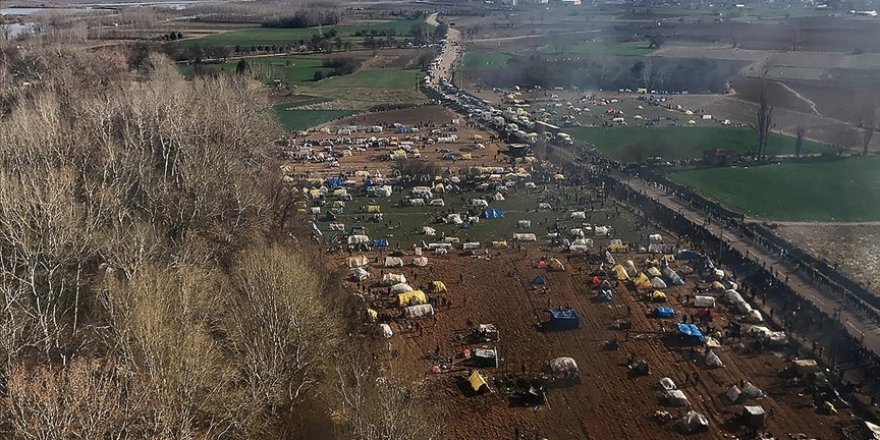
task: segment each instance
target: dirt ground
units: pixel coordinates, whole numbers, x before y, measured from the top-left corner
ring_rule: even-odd
[[[520,251],[505,251],[500,255],[430,257],[429,267],[386,270],[405,274],[410,284],[419,287],[434,279],[446,282],[451,309],[439,308],[437,320],[425,319],[422,333],[407,329],[405,321],[391,324],[395,334],[390,340],[392,352],[385,355],[390,368],[400,371],[424,371],[433,387],[440,413],[448,413],[447,439],[511,439],[516,427],[523,434],[536,432],[550,439],[649,439],[682,438],[671,424],[661,425],[652,418],[654,411],[663,409],[679,417],[685,409],[665,407],[659,402],[658,380],[669,376],[684,390],[693,407],[711,420],[709,430],[692,438],[732,438],[741,431],[728,423],[743,407],[732,403],[723,394],[729,386],[745,378],[768,394],[757,402],[770,412],[767,430],[778,438],[789,438],[790,433],[804,433],[810,438],[840,438],[835,427],[847,420],[847,415],[829,416],[817,414],[802,386],[793,385],[777,377],[790,353],[777,352],[747,353],[742,343],[726,342],[716,351],[726,366],[709,371],[702,361],[691,361],[691,349],[664,342],[656,334],[674,323],[646,317],[646,312],[655,305],[638,299],[634,290],[622,284],[616,288],[611,303],[594,303],[591,288],[587,286],[590,272],[585,263],[569,263],[567,272],[548,272],[533,267],[545,252],[535,247]],[[581,370],[582,384],[548,391],[548,405],[533,409],[510,405],[506,388],[495,383],[500,378],[530,376],[545,368],[550,360],[560,356],[574,357]],[[496,345],[501,358],[500,369],[484,370],[493,392],[485,395],[471,395],[462,384],[467,371],[458,356],[466,346],[458,338],[466,332],[467,322],[496,324],[502,336]],[[554,307],[571,305],[581,317],[580,329],[560,332],[540,332],[536,326],[547,318],[543,310],[549,303]],[[629,352],[651,364],[652,375],[628,378],[625,362]],[[439,346],[441,356],[455,356],[458,366],[448,373],[429,373],[432,355]],[[666,289],[670,305],[677,311],[694,312],[693,308],[681,308],[679,297],[692,291],[691,279],[686,286]],[[549,280],[549,293],[533,290],[528,281],[541,273]],[[610,329],[609,324],[619,318],[631,319],[633,326],[629,333]],[[731,315],[721,306],[713,326],[722,327]],[[602,350],[602,340],[621,340],[619,351]],[[698,384],[684,385],[686,377],[698,371]],[[380,267],[371,268],[378,277]],[[627,256],[640,262],[639,255]]]

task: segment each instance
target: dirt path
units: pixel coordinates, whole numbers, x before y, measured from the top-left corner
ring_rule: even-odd
[[[818,116],[823,117],[823,115],[819,112],[815,103],[809,99],[805,97],[782,81],[777,81],[778,85],[779,84],[785,89],[807,104],[811,109],[814,114]]]

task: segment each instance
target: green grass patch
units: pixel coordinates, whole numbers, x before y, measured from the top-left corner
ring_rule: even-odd
[[[511,56],[505,53],[493,52],[466,52],[462,62],[462,70],[466,72],[473,72],[485,70],[492,70],[504,67]]]
[[[294,108],[317,103],[327,100],[321,98],[284,103],[273,106],[272,108],[284,128],[289,131],[297,131],[304,130],[333,120],[345,118],[358,112],[354,110],[316,110],[300,109]]]
[[[734,150],[743,153],[753,152],[757,137],[754,130],[748,128],[726,127],[577,127],[563,130],[579,141],[590,143],[606,156],[617,160],[629,162],[640,162],[650,157],[661,157],[667,160],[701,159],[704,152],[718,148]],[[773,133],[768,142],[768,152],[773,155],[792,155],[795,150],[795,138],[789,136]],[[805,140],[802,153],[821,153],[829,150],[828,146]]]
[[[855,69],[880,69],[880,53],[862,53],[864,54],[855,55],[851,56],[849,63],[849,67]]]
[[[649,42],[645,41],[636,41],[638,42],[616,43],[589,42],[574,44],[563,44],[555,45],[551,44],[540,48],[538,53],[549,54],[570,54],[587,55],[610,56],[644,56],[649,54],[655,50],[649,47]]]
[[[396,90],[405,89],[415,89],[419,76],[420,78],[421,72],[417,70],[389,69],[361,69],[352,74],[338,77],[331,77],[314,84],[317,90],[325,89],[358,88],[392,89]]]
[[[263,46],[267,45],[286,46],[299,45],[299,40],[303,40],[307,43],[312,35],[326,33],[332,29],[336,29],[338,36],[345,40],[359,40],[366,37],[355,37],[354,33],[361,32],[381,31],[392,29],[396,32],[396,38],[408,37],[413,25],[422,22],[419,20],[397,20],[385,22],[360,24],[355,23],[332,26],[305,28],[250,28],[214,34],[202,38],[179,41],[181,45],[193,46],[197,45],[206,46]]]
[[[738,211],[755,218],[782,221],[873,221],[880,220],[880,165],[880,157],[854,157],[840,160],[814,162],[793,162],[745,168],[706,169],[680,172],[672,174],[670,179],[693,188],[703,195],[719,202],[730,209]]]

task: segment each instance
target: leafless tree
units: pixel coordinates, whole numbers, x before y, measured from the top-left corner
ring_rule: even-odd
[[[862,141],[862,151],[864,155],[868,155],[870,144],[871,142],[880,122],[880,109],[878,109],[877,99],[870,99],[862,108],[860,124],[864,131]]]
[[[756,116],[756,126],[758,138],[756,148],[756,159],[759,161],[765,161],[767,156],[767,146],[771,131],[773,116],[773,107],[769,102],[766,73],[761,77],[761,85],[758,108]]]
[[[803,144],[807,129],[803,125],[798,125],[796,129],[795,157],[799,158],[801,157]]]

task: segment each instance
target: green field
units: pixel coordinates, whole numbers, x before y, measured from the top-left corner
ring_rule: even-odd
[[[644,56],[654,51],[654,49],[649,48],[649,43],[645,41],[637,41],[639,42],[617,43],[605,44],[598,42],[591,42],[572,44],[548,45],[540,48],[539,52],[545,54],[568,54],[589,55],[612,56]]]
[[[601,153],[613,159],[630,162],[640,162],[650,157],[661,157],[667,160],[699,159],[703,157],[703,152],[717,148],[733,150],[744,153],[753,151],[756,140],[755,131],[748,128],[722,127],[578,127],[564,130],[577,140],[595,145]],[[779,155],[794,154],[795,138],[773,133],[767,143],[770,154]],[[805,140],[802,153],[815,153],[827,151],[829,147]]]
[[[738,211],[754,218],[783,221],[876,221],[880,219],[880,157],[855,157],[831,161],[773,164],[748,168],[718,168],[679,172],[669,176],[672,180],[691,187],[703,195],[719,202],[730,209]]]
[[[317,110],[299,109],[293,108],[317,103],[325,100],[321,98],[284,103],[273,106],[273,110],[284,128],[289,131],[298,131],[307,129],[323,123],[349,116],[358,113],[354,110]]]
[[[849,63],[849,67],[855,69],[866,69],[871,70],[876,69],[880,69],[880,53],[865,53],[863,54],[855,55],[851,57]]]
[[[327,75],[334,69],[323,66],[323,59],[300,57],[261,57],[259,58],[247,58],[246,60],[250,65],[251,70],[255,75],[258,71],[261,76],[265,75],[266,83],[281,76],[288,85],[299,85],[313,82],[315,71],[322,71]],[[227,72],[234,72],[239,61],[232,61],[227,63],[211,64],[204,64],[205,68],[210,70],[215,69]],[[178,70],[185,76],[192,72],[194,66],[185,64],[177,64]]]
[[[418,79],[422,73],[418,70],[386,69],[361,69],[352,74],[338,77],[330,77],[315,84],[316,90],[327,89],[343,89],[358,88],[381,89],[388,90],[415,89]]]
[[[353,35],[359,31],[369,32],[373,30],[380,31],[392,28],[397,34],[396,38],[407,37],[413,25],[421,22],[421,20],[396,20],[385,22],[362,24],[346,24],[342,25],[307,28],[251,28],[219,33],[196,39],[181,40],[178,44],[192,46],[198,45],[205,46],[247,46],[274,45],[285,46],[298,45],[300,40],[308,41],[313,35],[327,32],[331,29],[336,29],[338,36],[344,40],[359,40],[366,37],[357,37]]]
[[[466,52],[462,62],[462,71],[469,72],[473,72],[485,70],[491,70],[504,67],[511,56],[505,53],[491,52]]]

